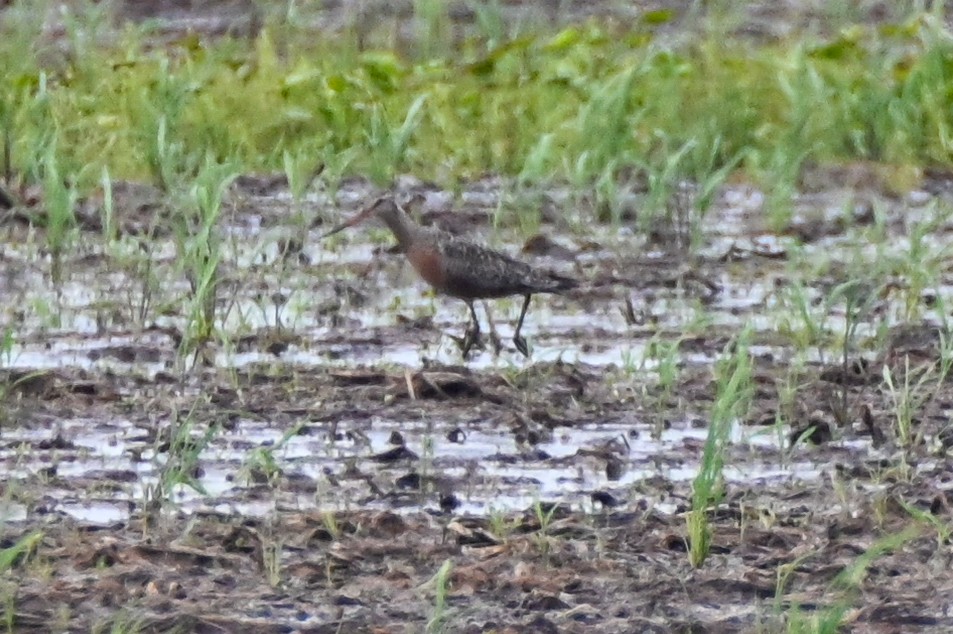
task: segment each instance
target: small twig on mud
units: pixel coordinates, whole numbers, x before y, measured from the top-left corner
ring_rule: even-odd
[[[412,373],[409,369],[405,369],[404,374],[405,381],[407,386],[408,396],[411,400],[415,401],[417,399],[413,383],[413,377]]]
[[[345,621],[343,613],[343,608],[340,608],[338,615],[338,620],[339,624],[336,630],[336,634],[341,634]]]
[[[627,326],[643,325],[644,321],[639,319],[636,315],[631,297],[627,295],[623,306],[620,310]]]

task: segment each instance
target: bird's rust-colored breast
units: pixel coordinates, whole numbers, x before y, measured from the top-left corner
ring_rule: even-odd
[[[408,259],[416,271],[426,282],[439,291],[446,291],[446,275],[442,260],[441,253],[431,245],[411,245],[406,254]]]

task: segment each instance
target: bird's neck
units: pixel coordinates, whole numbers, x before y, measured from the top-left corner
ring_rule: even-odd
[[[388,214],[383,217],[384,222],[392,232],[401,247],[406,248],[411,244],[418,229],[405,213],[398,211],[396,213]]]

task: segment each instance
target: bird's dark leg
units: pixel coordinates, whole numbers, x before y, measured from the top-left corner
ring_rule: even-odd
[[[482,345],[479,322],[474,305],[472,301],[466,301],[468,307],[470,312],[470,322],[465,333],[461,345],[461,353],[463,358],[466,359],[471,348],[475,345]]]
[[[521,312],[514,333],[513,341],[518,351],[522,353],[525,357],[529,357],[529,354],[527,344],[525,340],[520,334],[524,319],[530,303],[531,298],[531,294],[525,294]]]
[[[490,341],[493,346],[495,355],[498,356],[502,348],[502,343],[496,330],[494,322],[491,314],[489,305],[487,302],[483,302],[484,309],[486,314],[489,330]]]

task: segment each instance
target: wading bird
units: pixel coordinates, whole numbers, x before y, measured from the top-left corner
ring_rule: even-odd
[[[524,299],[513,338],[516,348],[525,356],[529,356],[527,345],[520,333],[533,293],[561,293],[578,287],[576,280],[534,268],[526,263],[485,247],[472,243],[436,229],[418,226],[395,201],[390,195],[378,199],[358,214],[322,234],[324,238],[372,218],[379,218],[391,231],[417,273],[438,292],[464,301],[469,308],[470,321],[461,344],[462,356],[466,358],[472,346],[480,341],[480,328],[474,305],[475,300],[521,295]]]

